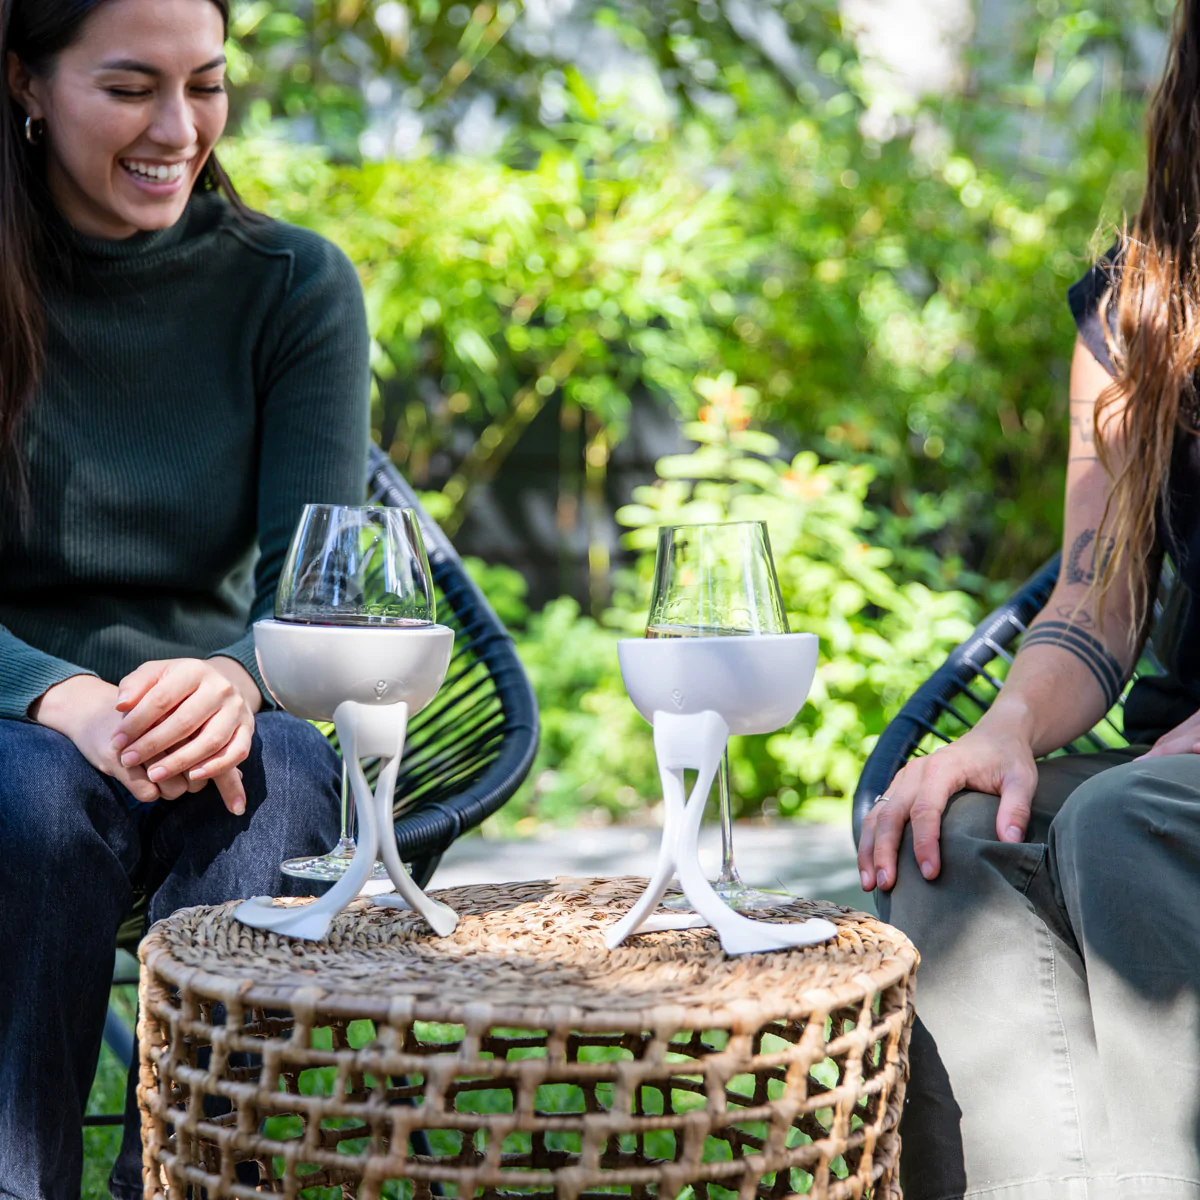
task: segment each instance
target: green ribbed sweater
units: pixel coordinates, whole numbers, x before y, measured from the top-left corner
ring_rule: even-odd
[[[55,683],[84,672],[115,682],[147,659],[224,655],[235,658],[261,683],[249,623],[272,612],[275,588],[293,529],[306,502],[362,503],[365,489],[369,402],[368,341],[361,289],[354,270],[340,250],[311,232],[270,221],[242,224],[223,200],[208,192],[194,196],[177,226],[115,242],[84,238],[54,223],[67,249],[68,273],[48,284],[46,367],[23,433],[32,507],[25,539],[7,538],[0,550],[0,718],[24,719],[31,704]]]

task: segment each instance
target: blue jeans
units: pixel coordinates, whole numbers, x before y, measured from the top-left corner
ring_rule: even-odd
[[[138,887],[150,896],[149,921],[156,921],[185,906],[216,903],[257,894],[306,894],[308,886],[282,877],[278,866],[284,857],[323,852],[336,840],[341,762],[327,740],[310,725],[282,712],[259,714],[251,752],[242,767],[248,806],[240,818],[227,813],[214,787],[136,812],[124,788],[92,767],[66,737],[34,724],[0,719],[0,1196],[17,1200],[79,1200],[82,1169],[82,1119],[98,1059],[112,973],[115,935]],[[127,1103],[125,1137],[109,1183],[114,1200],[140,1200],[142,1193],[140,1136],[135,1105]]]

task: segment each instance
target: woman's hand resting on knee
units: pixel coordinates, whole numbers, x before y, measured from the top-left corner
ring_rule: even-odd
[[[238,766],[248,755],[261,696],[252,678],[234,659],[179,659],[145,662],[115,686],[90,676],[74,676],[48,690],[31,712],[35,720],[66,735],[94,767],[122,783],[141,802],[176,798],[215,783],[227,809],[236,815],[245,811],[245,792]]]
[[[1004,722],[985,720],[954,743],[906,763],[864,820],[857,858],[864,891],[895,886],[899,850],[906,823],[912,823],[914,855],[924,878],[934,879],[940,873],[940,832],[942,816],[949,798],[966,788],[1000,797],[996,835],[1005,842],[1020,842],[1025,834],[1038,775],[1029,738]]]

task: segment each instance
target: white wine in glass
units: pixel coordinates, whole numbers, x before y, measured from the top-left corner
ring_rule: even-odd
[[[360,627],[424,628],[436,622],[436,604],[432,576],[416,512],[404,507],[310,504],[305,507],[285,560],[275,602],[275,620],[287,622]],[[280,869],[292,877],[334,882],[344,874],[355,854],[353,801],[343,765],[341,792],[341,833],[336,847],[324,855],[286,860]],[[372,880],[390,880],[384,863],[376,862]]]
[[[660,527],[649,619],[645,635],[647,639],[748,636],[789,632],[765,523],[754,521]],[[734,910],[747,913],[784,905],[795,897],[784,891],[766,891],[746,886],[739,876],[734,858],[728,751],[717,772],[723,865],[713,887]],[[686,907],[687,901],[667,901],[671,907]]]

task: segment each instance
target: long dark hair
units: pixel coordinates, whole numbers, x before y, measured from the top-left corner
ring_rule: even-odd
[[[1095,432],[1099,458],[1114,480],[1104,521],[1113,540],[1113,551],[1095,575],[1102,605],[1120,573],[1129,579],[1133,637],[1141,629],[1148,605],[1148,566],[1157,534],[1157,511],[1169,515],[1168,488],[1175,439],[1181,431],[1194,432],[1200,420],[1196,376],[1200,363],[1200,135],[1200,0],[1182,0],[1177,4],[1166,67],[1147,114],[1147,183],[1134,224],[1122,232],[1122,268],[1119,282],[1106,303],[1115,305],[1116,337],[1107,337],[1118,376],[1096,405]],[[1110,418],[1125,401],[1121,421]]]
[[[45,342],[45,315],[41,277],[47,257],[46,235],[40,211],[45,211],[44,153],[24,138],[26,113],[8,90],[7,55],[11,50],[35,76],[51,71],[56,56],[77,40],[87,19],[107,0],[0,0],[0,517],[24,516],[29,499],[19,441],[22,420],[33,400],[43,365]],[[209,156],[197,186],[224,193],[240,216],[250,215],[214,155]],[[220,12],[227,33],[230,0],[210,0]]]

